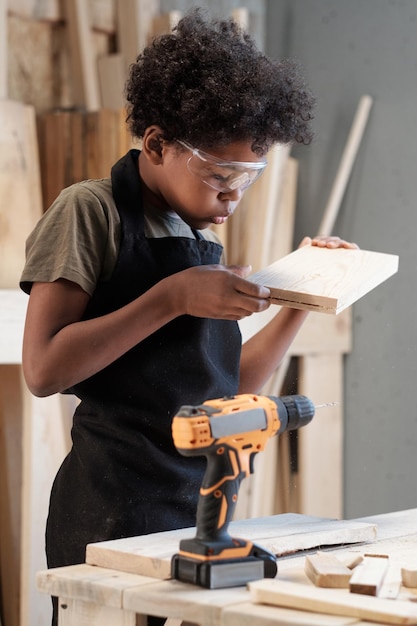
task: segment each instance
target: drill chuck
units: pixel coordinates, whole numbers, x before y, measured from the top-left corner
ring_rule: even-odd
[[[279,397],[267,396],[276,403],[280,422],[280,426],[277,434],[287,431],[291,431],[307,425],[312,419],[315,413],[315,406],[309,398],[303,395],[291,395],[287,396],[281,396]]]

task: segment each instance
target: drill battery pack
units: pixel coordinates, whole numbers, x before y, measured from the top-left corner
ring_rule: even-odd
[[[193,558],[180,554],[176,554],[172,557],[171,566],[171,576],[175,579],[210,589],[216,589],[243,586],[252,581],[264,578],[274,578],[277,573],[277,566],[275,556],[258,546],[252,545],[252,554],[245,557],[215,560]]]

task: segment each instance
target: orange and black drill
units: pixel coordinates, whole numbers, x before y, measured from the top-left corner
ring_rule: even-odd
[[[255,455],[264,449],[268,439],[277,434],[296,429],[310,423],[315,413],[315,406],[306,396],[298,395],[277,397],[243,394],[209,401],[197,406],[184,405],[173,419],[172,428],[174,444],[183,456],[207,456],[207,467],[200,490],[197,512],[195,537],[181,540],[178,553],[172,557],[171,573],[173,578],[208,588],[216,588],[240,586],[257,579],[275,576],[277,572],[276,557],[268,551],[246,540],[230,537],[228,526],[233,516],[241,480],[254,472],[253,465]]]

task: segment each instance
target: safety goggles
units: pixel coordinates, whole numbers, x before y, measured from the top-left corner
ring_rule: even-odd
[[[194,175],[198,177],[207,185],[221,192],[225,193],[239,189],[243,191],[249,187],[261,175],[267,164],[266,160],[255,162],[226,161],[198,149],[183,141],[177,140],[177,142],[192,153],[187,162],[188,170]]]

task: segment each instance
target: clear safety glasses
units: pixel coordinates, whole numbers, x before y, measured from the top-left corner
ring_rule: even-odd
[[[249,187],[261,175],[267,164],[266,160],[255,162],[239,162],[227,161],[220,159],[192,146],[184,141],[177,140],[178,143],[187,149],[192,152],[187,162],[188,170],[194,175],[198,177],[207,185],[221,192],[225,193],[239,189],[243,191]]]

